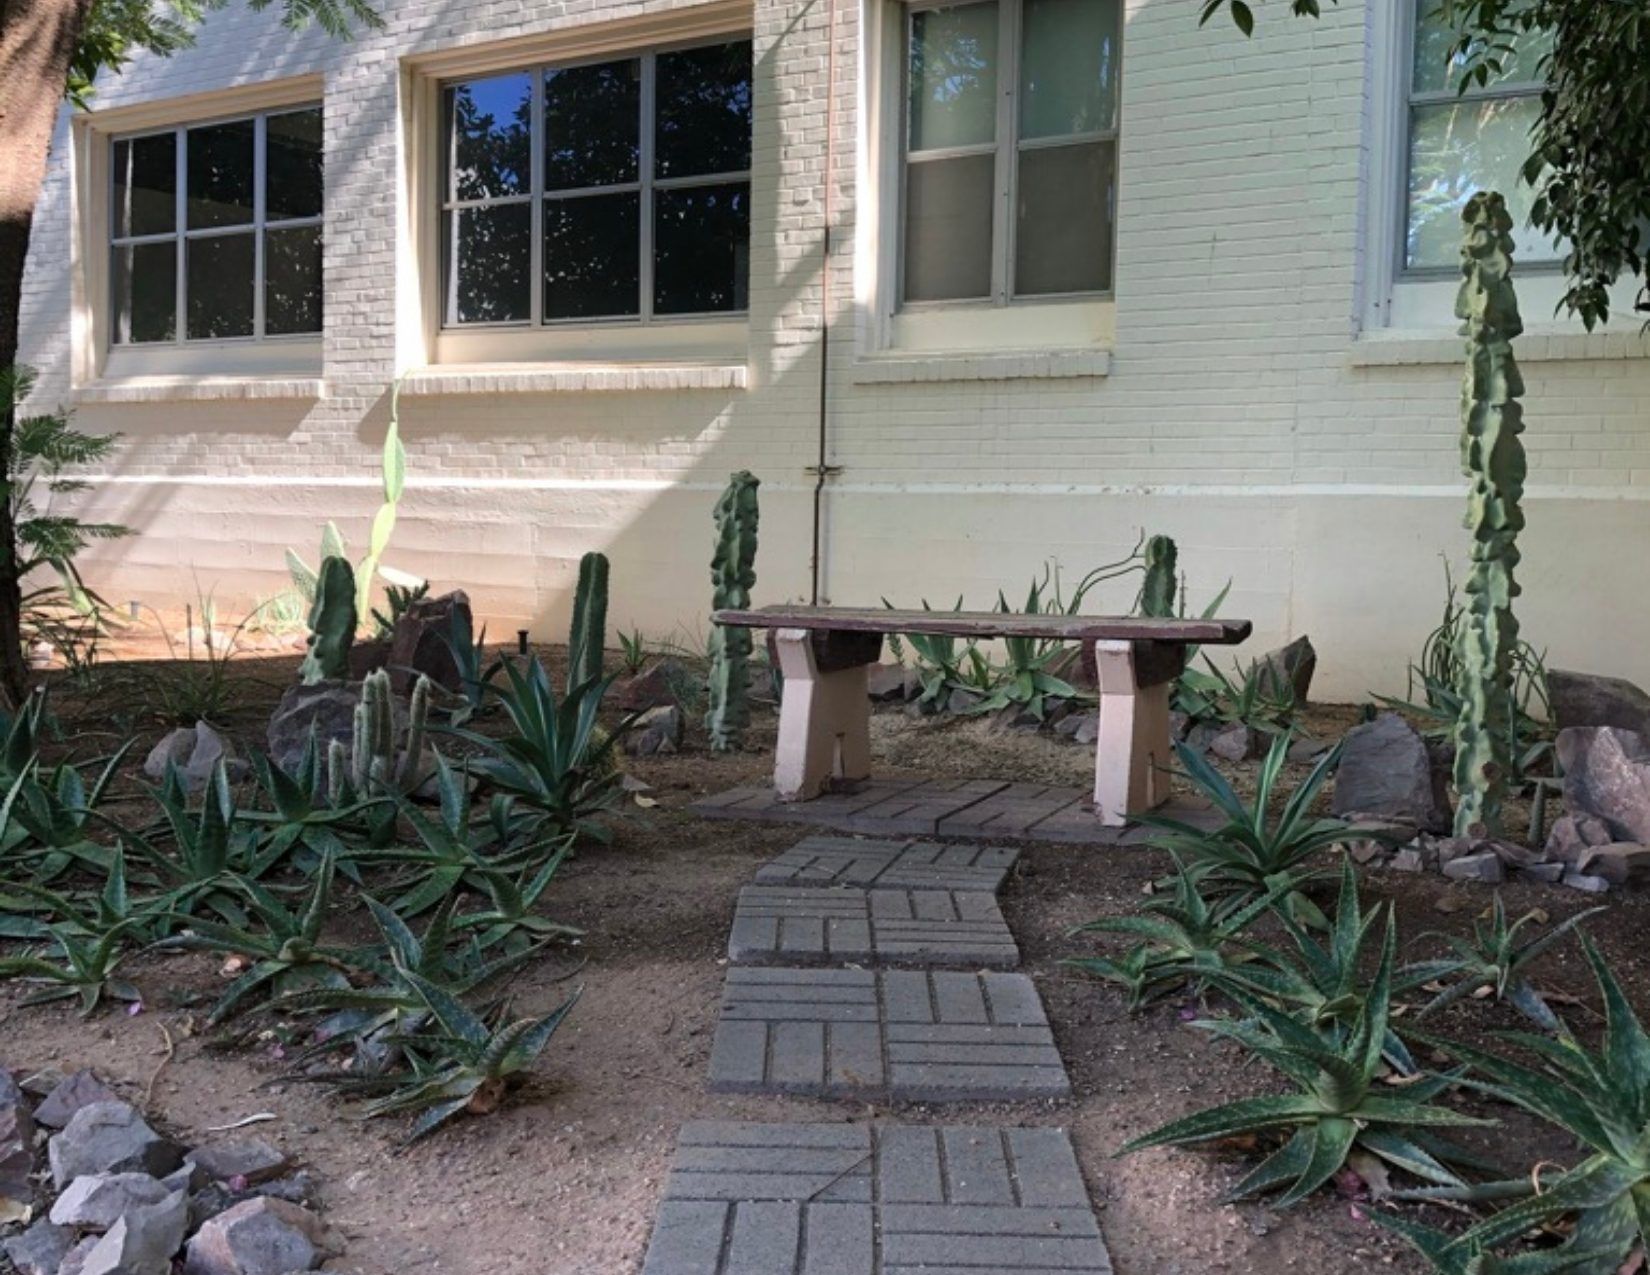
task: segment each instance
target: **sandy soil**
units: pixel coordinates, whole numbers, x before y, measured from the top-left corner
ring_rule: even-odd
[[[677,1128],[689,1118],[1054,1124],[1070,1128],[1120,1275],[1186,1275],[1206,1271],[1421,1272],[1424,1265],[1360,1216],[1361,1205],[1326,1193],[1282,1215],[1262,1205],[1223,1206],[1218,1199],[1251,1161],[1239,1152],[1159,1151],[1119,1160],[1112,1155],[1126,1139],[1205,1104],[1265,1091],[1273,1080],[1185,1025],[1181,1004],[1128,1015],[1118,993],[1061,965],[1095,944],[1065,936],[1073,924],[1132,908],[1166,861],[1151,852],[1030,846],[1003,904],[1047,1005],[1077,1093],[1071,1101],[1036,1107],[867,1105],[709,1096],[703,1088],[734,895],[757,865],[804,835],[798,828],[702,822],[682,809],[698,796],[765,775],[773,720],[763,712],[746,754],[712,758],[696,741],[680,756],[628,763],[659,805],[626,811],[611,845],[583,847],[552,889],[546,911],[585,930],[583,942],[523,975],[514,994],[522,1011],[547,1010],[577,984],[584,996],[529,1083],[495,1116],[469,1120],[409,1150],[398,1150],[396,1125],[353,1121],[348,1108],[315,1089],[278,1082],[281,1064],[268,1040],[228,1048],[194,1032],[202,998],[218,980],[213,961],[190,956],[143,960],[131,967],[148,1000],[145,1013],[80,1020],[60,1009],[14,1010],[15,993],[0,990],[0,1061],[14,1068],[93,1066],[186,1139],[256,1112],[278,1117],[261,1127],[320,1174],[328,1216],[350,1243],[337,1268],[369,1275],[615,1275],[638,1271]],[[1089,767],[1085,748],[975,724],[917,724],[895,709],[879,713],[876,746],[885,771],[1082,780]],[[1488,893],[1435,878],[1368,873],[1365,902],[1393,901],[1409,951],[1427,951],[1426,930],[1466,929]],[[1621,895],[1592,928],[1642,1004],[1650,972],[1640,939],[1650,903]],[[1515,1171],[1542,1157],[1570,1160],[1569,1148],[1504,1109],[1493,1110],[1509,1124],[1494,1140]],[[252,665],[234,729],[253,740],[291,661]],[[1557,887],[1509,886],[1509,908],[1543,907],[1555,921],[1594,900]],[[1472,1036],[1512,1023],[1492,1006],[1472,1002],[1439,1021],[1439,1028]],[[1545,966],[1542,984],[1578,994],[1591,993],[1578,951],[1566,947]],[[61,697],[65,719],[96,730],[98,707]],[[1314,715],[1323,730],[1350,720],[1350,709]],[[162,1028],[177,1042],[166,1056]]]

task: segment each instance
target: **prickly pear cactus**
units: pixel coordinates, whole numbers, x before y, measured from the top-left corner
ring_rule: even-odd
[[[1144,550],[1145,573],[1139,603],[1140,612],[1144,617],[1171,618],[1175,615],[1177,548],[1172,538],[1162,535],[1154,535],[1147,540]]]
[[[1461,709],[1455,728],[1456,834],[1497,833],[1512,770],[1510,721],[1513,695],[1512,659],[1519,633],[1512,602],[1520,592],[1514,573],[1520,557],[1515,540],[1525,524],[1520,502],[1526,475],[1526,458],[1521,441],[1523,385],[1510,343],[1523,329],[1512,281],[1512,221],[1500,194],[1479,192],[1463,208],[1462,276],[1454,313],[1464,321],[1466,363],[1462,392],[1461,460],[1470,485],[1465,525],[1472,537],[1457,650]]]
[[[746,470],[734,473],[714,512],[717,534],[711,566],[714,609],[748,608],[755,579],[754,562],[757,549],[759,480]],[[712,626],[709,644],[708,712],[705,719],[713,752],[730,752],[738,748],[749,722],[748,685],[752,638],[750,629]]]
[[[300,670],[304,684],[314,684],[324,680],[341,680],[348,676],[349,651],[353,641],[357,623],[354,572],[347,560],[340,557],[326,557],[322,562],[316,579],[315,592],[309,616],[308,651]]]
[[[569,637],[569,664],[567,682],[569,690],[587,681],[599,680],[602,675],[608,593],[609,562],[600,552],[588,552],[581,559]]]

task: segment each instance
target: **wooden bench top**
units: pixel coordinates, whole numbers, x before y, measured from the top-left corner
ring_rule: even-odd
[[[1229,645],[1243,642],[1252,633],[1251,621],[1238,619],[1111,617],[1000,612],[904,610],[881,608],[826,607],[777,605],[748,610],[719,610],[712,613],[712,622],[732,627],[888,634],[923,633],[973,638],[1022,637],[1077,642],[1090,640]]]

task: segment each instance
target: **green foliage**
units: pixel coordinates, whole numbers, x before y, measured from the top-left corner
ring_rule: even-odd
[[[343,681],[349,677],[349,656],[357,625],[354,602],[356,588],[354,572],[345,558],[336,555],[323,558],[313,591],[309,620],[308,650],[300,670],[303,682],[309,686],[325,680]]]
[[[1396,1216],[1372,1210],[1368,1216],[1380,1226],[1399,1235],[1427,1259],[1436,1275],[1552,1275],[1575,1271],[1580,1264],[1593,1262],[1608,1255],[1608,1250],[1577,1251],[1574,1246],[1501,1258],[1487,1251],[1480,1242],[1463,1240]]]
[[[640,673],[645,666],[649,653],[645,640],[639,629],[634,629],[629,633],[620,632],[618,636],[621,652],[621,665],[625,674],[632,677]]]
[[[1172,695],[1173,706],[1193,721],[1223,725],[1241,724],[1261,733],[1277,736],[1291,731],[1298,707],[1292,682],[1274,677],[1266,666],[1259,663],[1235,670],[1236,678],[1229,677],[1205,657],[1208,673],[1187,667],[1176,682]]]
[[[569,687],[600,680],[603,674],[603,657],[605,644],[609,565],[605,554],[590,552],[581,557],[569,635],[569,665],[567,679]]]
[[[451,654],[460,679],[464,704],[450,715],[450,725],[458,726],[483,709],[487,702],[487,686],[503,665],[503,657],[496,657],[489,663],[486,657],[486,631],[485,626],[478,638],[474,633],[473,620],[468,608],[454,607],[450,613],[448,631],[441,635]]]
[[[386,612],[373,607],[374,636],[380,639],[386,639],[392,636],[398,622],[414,603],[427,597],[430,587],[428,581],[419,581],[416,585],[408,586],[388,583],[385,590]]]
[[[1454,824],[1457,835],[1500,832],[1502,807],[1515,766],[1508,744],[1512,729],[1513,659],[1518,646],[1518,626],[1512,602],[1521,592],[1513,576],[1520,557],[1516,541],[1525,521],[1520,505],[1526,471],[1520,398],[1524,389],[1510,342],[1523,330],[1511,278],[1512,221],[1501,195],[1478,193],[1463,208],[1462,281],[1455,312],[1464,322],[1467,357],[1462,393],[1461,466],[1470,483],[1466,526],[1471,534],[1470,563],[1457,642],[1461,712],[1455,728],[1454,782],[1459,797]]]
[[[729,484],[715,506],[716,539],[711,562],[713,609],[741,609],[749,606],[756,577],[754,569],[759,524],[758,479],[747,470],[731,474]],[[749,660],[753,642],[750,629],[713,625],[709,639],[708,710],[705,718],[713,752],[737,751],[749,722]]]
[[[1291,1092],[1239,1100],[1176,1120],[1127,1144],[1125,1154],[1148,1147],[1196,1144],[1242,1135],[1287,1132],[1289,1138],[1235,1187],[1228,1198],[1243,1198],[1282,1188],[1278,1207],[1293,1205],[1329,1181],[1357,1148],[1426,1181],[1455,1187],[1465,1184],[1446,1164],[1460,1154],[1432,1134],[1432,1129],[1492,1124],[1434,1105],[1431,1101],[1451,1085],[1453,1077],[1432,1077],[1404,1088],[1400,1098],[1378,1091],[1388,1027],[1395,936],[1389,917],[1381,959],[1365,996],[1349,1019],[1333,1018],[1315,1029],[1258,999],[1249,1004],[1250,1018],[1200,1021],[1195,1026],[1234,1041],[1291,1081]]]
[[[288,862],[311,873],[328,854],[340,863],[341,871],[354,872],[347,858],[346,838],[363,830],[372,816],[386,808],[393,817],[393,804],[386,798],[359,797],[353,789],[339,788],[337,802],[323,781],[317,739],[312,728],[296,770],[290,773],[262,754],[254,751],[250,763],[256,786],[268,805],[268,810],[245,809],[237,813],[241,821],[254,827],[260,849],[259,856]]]
[[[1520,932],[1525,926],[1539,923],[1538,913],[1531,911],[1509,925],[1501,893],[1496,891],[1489,917],[1474,919],[1472,938],[1450,935],[1439,935],[1454,955],[1407,966],[1404,973],[1427,983],[1447,979],[1450,983],[1431,1000],[1416,1017],[1424,1017],[1460,999],[1488,990],[1497,1002],[1505,1001],[1545,1030],[1556,1033],[1564,1030],[1559,1019],[1524,974],[1528,967],[1589,917],[1605,910],[1601,906],[1578,913],[1543,934],[1520,941]]]
[[[142,1000],[135,986],[116,974],[125,955],[121,942],[138,921],[119,923],[99,933],[89,935],[58,925],[46,927],[63,963],[59,965],[37,956],[27,955],[0,959],[0,981],[15,979],[48,984],[44,989],[30,994],[22,1002],[28,1006],[79,996],[81,1017],[88,1017],[98,1009],[105,995],[128,1003]]]
[[[996,712],[1013,705],[1031,713],[1039,721],[1043,719],[1047,698],[1074,698],[1078,692],[1070,684],[1048,672],[1048,665],[1063,653],[1060,644],[1022,637],[1008,637],[1001,640],[1005,658],[1002,666],[992,668],[989,691],[967,711],[973,714]],[[1038,582],[1034,581],[1023,608],[1023,614],[1033,615],[1042,613],[1043,598]],[[1012,609],[1000,591],[996,609],[1001,613],[1010,613]]]
[[[1570,1252],[1602,1254],[1578,1260],[1572,1268],[1580,1275],[1616,1275],[1634,1249],[1650,1240],[1650,1087],[1650,1039],[1600,952],[1583,933],[1580,941],[1606,1008],[1602,1047],[1591,1051],[1566,1031],[1557,1038],[1529,1033],[1502,1033],[1502,1039],[1533,1056],[1532,1064],[1455,1042],[1432,1042],[1473,1068],[1467,1084],[1528,1111],[1571,1136],[1591,1154],[1557,1178],[1543,1182],[1543,1190],[1476,1223],[1454,1243],[1491,1249],[1519,1238],[1534,1227],[1575,1214],[1575,1225],[1568,1246]]]
[[[1144,553],[1144,575],[1137,607],[1140,614],[1147,617],[1170,618],[1176,616],[1177,550],[1175,542],[1168,536],[1154,535],[1146,543]]]

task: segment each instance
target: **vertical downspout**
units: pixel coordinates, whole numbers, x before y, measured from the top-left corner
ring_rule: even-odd
[[[841,469],[829,464],[828,410],[829,402],[829,366],[831,311],[832,234],[834,215],[834,164],[837,0],[827,0],[828,8],[826,95],[826,131],[823,182],[822,272],[820,318],[820,362],[816,462],[809,470],[814,476],[810,573],[810,602],[816,605],[820,603],[821,590],[823,494],[827,478]]]

